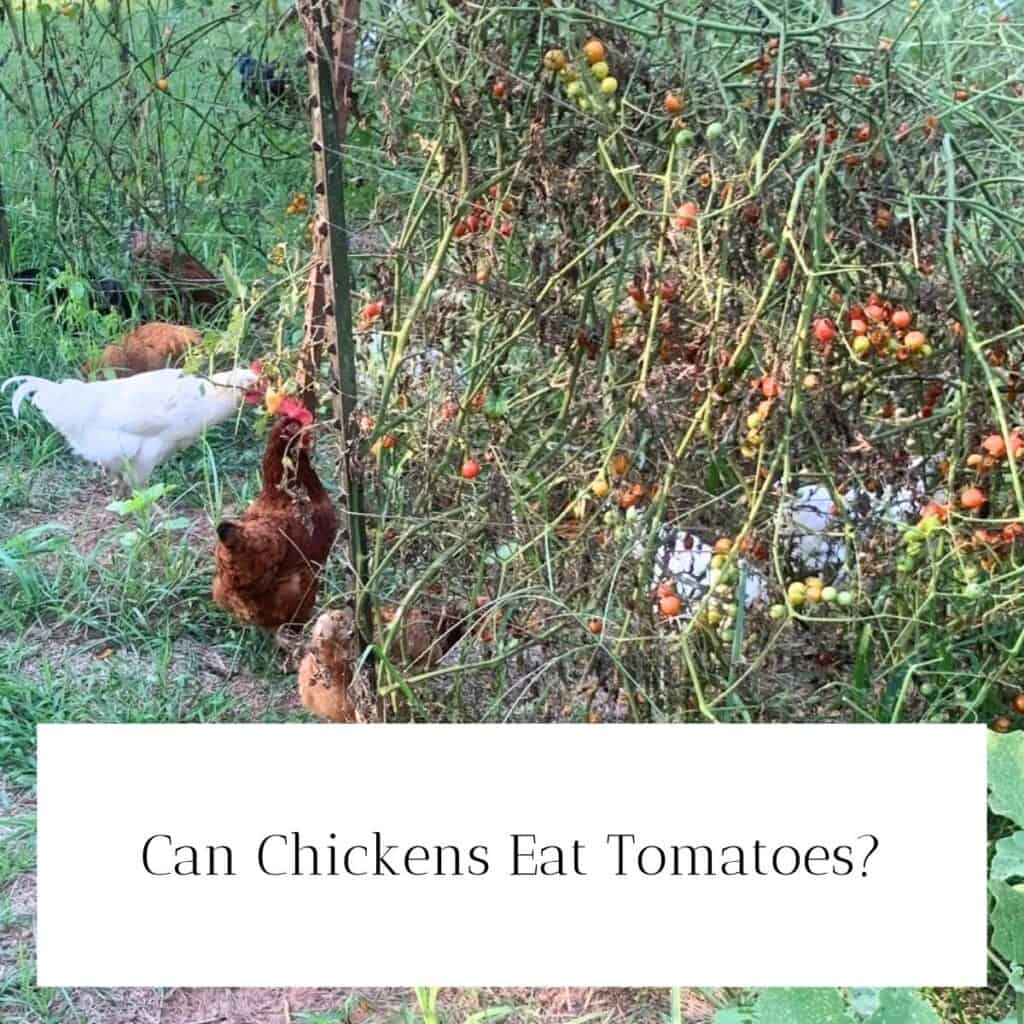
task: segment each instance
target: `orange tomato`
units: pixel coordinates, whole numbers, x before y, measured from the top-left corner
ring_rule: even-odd
[[[970,511],[975,511],[981,508],[985,503],[987,499],[983,491],[976,487],[967,487],[962,490],[960,496],[960,503],[962,507]]]
[[[697,225],[698,207],[691,201],[686,201],[677,208],[674,220],[674,226],[680,229],[689,229]]]
[[[1002,435],[996,434],[992,434],[983,441],[981,447],[989,456],[995,459],[1000,459],[1006,456],[1007,448],[1006,443]]]

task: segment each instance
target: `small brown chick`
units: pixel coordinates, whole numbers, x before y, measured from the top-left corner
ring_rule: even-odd
[[[98,369],[113,370],[113,375],[120,378],[164,368],[175,363],[189,347],[199,342],[201,338],[200,332],[187,326],[162,322],[153,322],[141,325],[123,337],[117,343],[106,346],[99,361]]]
[[[310,646],[299,667],[298,690],[302,704],[319,717],[336,722],[353,722],[357,720],[356,709],[349,693],[349,687],[352,682],[354,619],[351,609],[345,608],[321,613],[314,626]]]

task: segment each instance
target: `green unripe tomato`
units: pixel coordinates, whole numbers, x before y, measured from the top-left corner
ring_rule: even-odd
[[[769,614],[770,618],[777,621],[780,620],[786,616],[786,609],[784,605],[778,604],[773,604],[769,610]]]
[[[693,145],[695,140],[695,136],[692,130],[688,129],[682,129],[675,134],[674,140],[674,144],[681,147],[688,147]]]
[[[853,601],[853,596],[851,592],[847,591],[842,591],[837,594],[837,604],[842,607],[848,607],[852,605]]]
[[[581,96],[583,92],[583,84],[577,81],[573,80],[566,85],[566,93],[569,97],[574,98]]]
[[[835,588],[831,586],[825,586],[821,592],[821,597],[824,602],[828,603],[832,603],[837,600],[838,594]]]
[[[968,600],[975,601],[981,598],[983,591],[980,584],[971,582],[962,589],[962,596]]]
[[[921,696],[930,697],[936,692],[936,685],[930,682],[921,683],[920,690]]]
[[[903,535],[903,540],[907,545],[918,543],[918,544],[925,538],[922,530],[916,527],[908,528]]]
[[[618,81],[613,77],[605,77],[600,84],[600,91],[606,96],[611,96],[615,94],[618,88]]]
[[[904,559],[898,560],[895,567],[897,572],[903,574],[911,573],[913,566],[911,562]]]
[[[590,70],[594,77],[600,81],[608,77],[610,70],[606,62],[600,61],[590,66]]]
[[[920,554],[922,547],[920,543],[912,543],[907,546],[906,551],[906,555],[911,558],[915,558]]]
[[[867,337],[863,336],[857,336],[853,342],[852,346],[854,353],[858,356],[862,356],[871,351],[871,343]]]
[[[591,110],[591,102],[587,97],[583,96],[577,99],[577,105],[580,110],[585,112]]]
[[[724,129],[722,123],[717,121],[715,121],[709,124],[705,132],[705,136],[708,142],[714,142],[720,138]]]

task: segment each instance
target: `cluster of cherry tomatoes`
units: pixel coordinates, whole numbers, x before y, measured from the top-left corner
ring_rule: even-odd
[[[1004,715],[998,717],[990,724],[993,731],[1001,733],[1006,733],[1010,732],[1013,726],[1013,720],[1009,717]],[[1014,714],[1019,716],[1024,715],[1024,692],[1015,695],[1009,703],[1010,709]]]
[[[308,212],[308,201],[306,193],[296,191],[293,195],[290,203],[285,211],[287,215],[300,215]]]
[[[618,81],[611,73],[604,44],[598,38],[590,38],[582,48],[582,56],[589,72],[589,79],[582,78],[563,50],[551,49],[544,55],[543,64],[547,70],[557,73],[563,85],[566,96],[575,102],[580,110],[586,112],[614,108],[614,96],[618,89]]]
[[[926,335],[913,327],[913,315],[908,309],[895,307],[893,303],[884,301],[876,294],[872,294],[866,304],[852,306],[848,313],[850,348],[857,359],[864,360],[873,355],[883,358],[891,355],[901,362],[913,358],[930,356],[933,350]],[[814,320],[812,327],[813,334],[823,355],[827,358],[831,353],[838,329],[831,318],[822,317]]]
[[[455,238],[460,240],[476,234],[480,231],[489,231],[496,222],[498,234],[507,239],[513,234],[513,224],[510,217],[498,219],[498,209],[507,215],[514,211],[515,205],[511,197],[505,197],[493,212],[478,203],[474,204],[469,214],[458,222],[454,230]],[[497,200],[499,196],[498,185],[493,185],[488,192],[492,200]]]
[[[841,608],[847,608],[853,604],[853,594],[847,590],[839,590],[834,586],[826,584],[821,577],[810,576],[802,580],[793,581],[788,584],[786,594],[789,608],[798,609],[807,605],[836,605]],[[781,619],[788,613],[785,605],[775,604],[768,610],[772,619]]]

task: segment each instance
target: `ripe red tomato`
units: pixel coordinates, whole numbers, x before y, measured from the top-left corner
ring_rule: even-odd
[[[583,54],[588,63],[592,65],[604,60],[606,51],[604,45],[597,38],[592,38],[583,45]]]
[[[830,318],[819,318],[814,321],[813,332],[816,339],[823,345],[828,344],[834,340],[836,334],[834,325]]]
[[[806,90],[812,88],[815,84],[815,75],[809,71],[804,71],[799,75],[797,80],[799,88],[802,90]]]
[[[659,599],[659,610],[664,617],[671,618],[676,617],[681,613],[682,607],[680,598],[675,594],[669,594]]]
[[[906,309],[896,309],[892,315],[891,322],[897,329],[904,330],[909,327],[912,319],[911,315]]]
[[[499,231],[504,238],[508,238],[512,234],[513,226],[510,221],[504,221],[501,225]]]
[[[683,103],[681,98],[677,95],[673,93],[668,93],[664,100],[664,108],[667,113],[674,116],[680,114],[683,108]]]
[[[856,129],[855,140],[861,143],[865,143],[869,141],[871,137],[871,129],[869,125],[863,124]]]
[[[466,459],[461,466],[461,475],[463,479],[470,480],[475,479],[479,474],[481,468],[478,461],[471,459]]]
[[[492,89],[492,93],[495,99],[501,100],[505,97],[506,87],[504,81],[499,79],[494,82]]]

